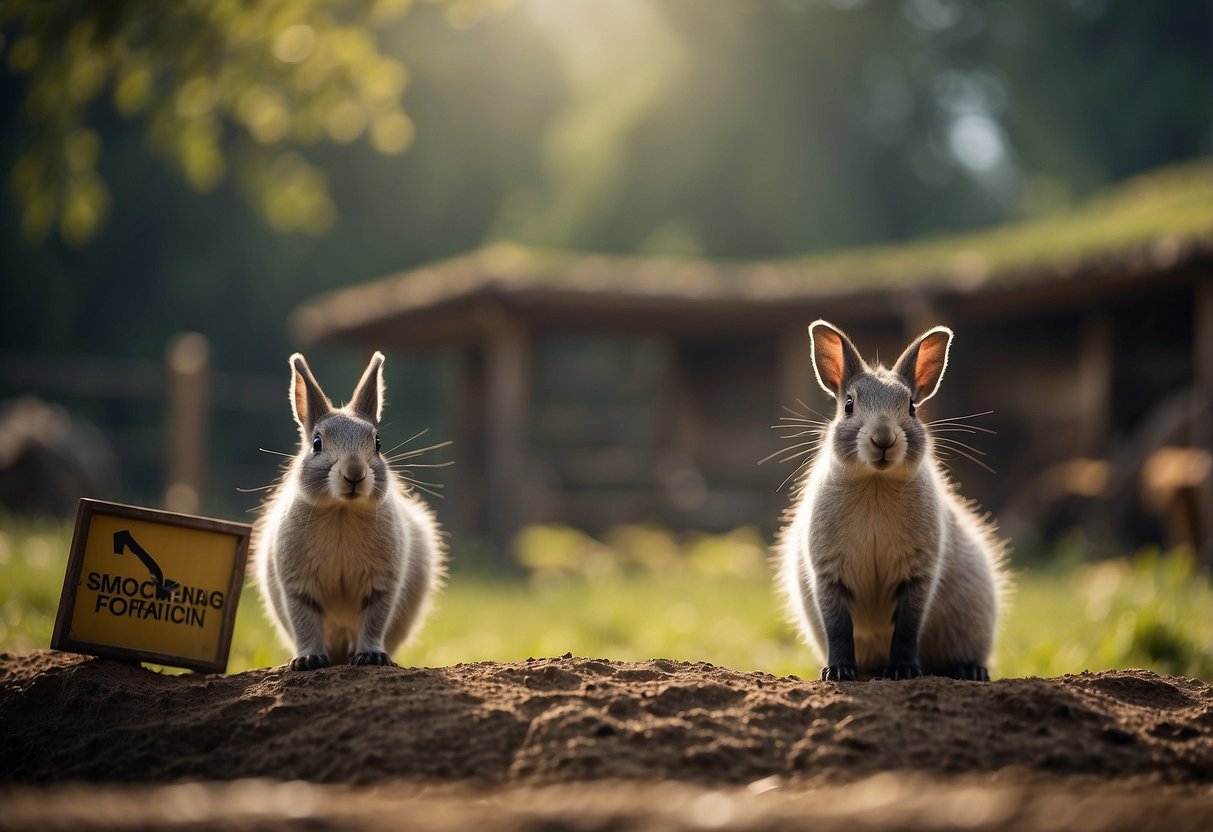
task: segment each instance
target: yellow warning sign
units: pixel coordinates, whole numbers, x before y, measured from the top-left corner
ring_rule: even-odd
[[[68,566],[51,647],[60,650],[131,659],[207,671],[224,672],[245,568],[251,526],[242,524],[83,499],[79,507]]]

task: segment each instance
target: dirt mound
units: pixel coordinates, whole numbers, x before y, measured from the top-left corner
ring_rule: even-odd
[[[905,682],[824,683],[659,659],[637,663],[568,657],[513,663],[475,663],[442,668],[332,668],[306,673],[262,669],[228,677],[160,675],[134,665],[48,652],[0,657],[0,768],[9,784],[64,781],[149,782],[266,778],[357,785],[395,781],[474,785],[543,785],[605,780],[674,781],[706,787],[742,786],[773,777],[803,786],[852,783],[882,772],[952,775],[1014,771],[1029,775],[1113,778],[1192,786],[1213,783],[1213,688],[1194,680],[1133,671],[975,684],[929,677]]]
[[[905,682],[823,683],[665,660],[629,663],[571,657],[438,668],[332,668],[305,674],[266,669],[228,677],[159,675],[135,665],[48,652],[0,657],[0,830],[390,829],[619,830],[686,832],[780,829],[1067,830],[1206,830],[1213,813],[1213,688],[1197,681],[1134,671],[977,684],[927,678]]]

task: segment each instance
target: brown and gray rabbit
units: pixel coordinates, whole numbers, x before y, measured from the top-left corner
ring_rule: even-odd
[[[296,655],[289,665],[294,670],[310,670],[336,663],[390,665],[390,654],[421,624],[444,574],[445,555],[435,519],[426,505],[407,491],[382,454],[378,431],[384,403],[383,354],[376,352],[346,406],[336,409],[321,389],[302,354],[292,354],[291,402],[302,445],[266,504],[253,534],[256,577],[268,614]]]
[[[879,675],[897,680],[927,674],[986,681],[1003,591],[1003,545],[996,539],[993,527],[956,494],[934,453],[932,435],[915,410],[936,393],[947,365],[952,331],[938,326],[914,340],[890,369],[867,365],[844,332],[820,319],[809,326],[814,369],[820,386],[838,401],[836,413],[788,511],[777,545],[780,581],[792,615],[804,635],[825,661],[821,679],[846,680]]]

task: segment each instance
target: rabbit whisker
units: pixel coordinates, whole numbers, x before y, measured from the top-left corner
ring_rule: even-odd
[[[973,413],[964,415],[956,416],[941,417],[926,424],[932,424],[946,422],[959,422],[963,420],[987,416],[994,414],[993,410]]]
[[[941,422],[928,423],[926,426],[933,431],[937,431],[948,428],[952,428],[990,435],[997,435],[997,431],[982,427],[965,423],[955,422]]]
[[[788,415],[783,415],[779,417],[782,420],[806,422],[813,423],[826,424],[830,421],[824,417],[820,417],[815,419],[805,414],[800,414],[785,407],[784,410],[788,411]]]
[[[430,428],[423,428],[423,429],[407,439],[397,444],[384,453],[385,456],[390,453],[422,436],[428,432]]]
[[[401,453],[394,456],[384,456],[390,462],[394,462],[415,457],[427,452],[445,447],[454,443],[451,439],[446,441],[425,447],[412,450]]]
[[[432,482],[421,480],[416,477],[411,475],[408,471],[396,470],[396,472],[401,478],[414,483],[418,483],[440,489],[445,488],[445,484]]]
[[[782,435],[781,438],[787,439],[805,436],[820,436],[824,434],[823,430],[819,428],[799,428],[798,426],[786,425],[772,425],[771,428],[778,430],[792,431]]]
[[[987,416],[993,414],[994,410],[989,410],[958,416],[940,417],[939,420],[946,419],[956,420]]]
[[[826,422],[830,421],[830,417],[826,416],[808,405],[801,399],[797,397],[796,402],[806,411],[817,416]],[[791,409],[784,408],[797,415],[802,415]]]
[[[438,499],[445,499],[443,494],[428,487],[416,481],[408,480],[409,485]]]
[[[280,452],[279,451],[262,448],[258,448],[259,451],[265,453],[288,458],[293,458],[295,454]]]
[[[993,468],[977,457],[970,454],[964,450],[949,446],[948,449],[961,456],[965,457],[990,473],[997,473]]]
[[[986,451],[981,450],[951,437],[936,437],[936,441],[946,447],[959,447],[984,457],[988,455]]]
[[[818,439],[805,442],[799,443],[779,449],[773,452],[760,460],[757,464],[761,465],[774,458],[790,451],[818,444]]]
[[[815,453],[819,449],[815,448],[810,448],[799,452],[788,455],[778,460],[781,464],[786,463],[801,457],[808,457]]]
[[[788,483],[798,477],[801,473],[807,469],[811,461],[807,459],[806,461],[793,470],[781,483],[777,490],[780,491],[786,487]]]

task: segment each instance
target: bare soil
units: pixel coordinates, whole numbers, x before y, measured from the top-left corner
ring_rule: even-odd
[[[795,828],[1046,829],[1213,829],[1213,688],[1197,680],[1132,671],[976,683],[939,679],[828,683],[659,659],[633,663],[571,657],[433,668],[332,668],[301,674],[278,668],[226,676],[166,676],[131,664],[44,651],[25,655],[0,654],[0,828],[302,828],[705,829]]]

